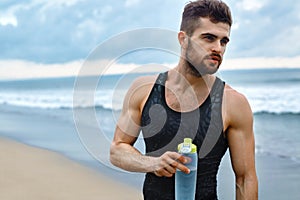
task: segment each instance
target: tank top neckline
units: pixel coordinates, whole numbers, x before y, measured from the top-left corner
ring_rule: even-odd
[[[194,109],[186,111],[177,111],[170,107],[167,102],[166,99],[166,89],[165,85],[168,75],[168,71],[165,72],[160,74],[158,78],[159,80],[160,78],[159,83],[163,86],[162,93],[162,100],[164,104],[165,104],[167,109],[175,113],[182,114],[187,114],[192,113],[199,110],[201,107],[205,105],[210,98],[211,95],[215,89],[217,85],[217,83],[219,79],[220,78],[216,77],[215,78],[214,82],[209,93],[203,102]]]

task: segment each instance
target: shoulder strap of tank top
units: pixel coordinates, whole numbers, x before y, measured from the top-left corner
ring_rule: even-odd
[[[167,70],[166,72],[160,73],[156,81],[156,84],[163,85],[164,87],[167,78],[168,72]]]
[[[212,89],[210,93],[210,96],[212,103],[217,103],[222,101],[223,94],[225,83],[226,82],[223,82],[220,78],[216,77],[216,79]]]
[[[210,124],[203,142],[199,151],[199,158],[203,158],[208,154],[209,154],[219,139],[219,138],[223,132],[222,108],[222,102],[224,90],[225,83],[217,77],[216,78],[216,79],[210,94],[211,102],[211,119]]]

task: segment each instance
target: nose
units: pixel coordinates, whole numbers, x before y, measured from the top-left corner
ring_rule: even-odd
[[[211,52],[221,53],[223,48],[223,46],[222,46],[220,41],[215,41],[212,45],[211,50],[213,51]]]

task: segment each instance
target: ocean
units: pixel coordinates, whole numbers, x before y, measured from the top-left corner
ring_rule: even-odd
[[[98,169],[105,173],[112,174],[112,171],[116,172],[116,177],[124,172],[112,166],[109,161],[109,146],[112,139],[117,119],[121,111],[123,99],[129,86],[135,78],[145,74],[123,74],[121,75],[108,75],[100,77],[83,77],[79,79],[75,77],[0,81],[0,113],[4,117],[0,117],[0,136],[11,138],[23,143],[57,152],[80,162]],[[256,154],[271,157],[276,157],[300,164],[300,91],[300,69],[255,69],[251,70],[221,70],[217,75],[239,92],[243,93],[248,99],[254,115],[255,146]],[[134,146],[144,153],[144,145],[141,137]],[[133,185],[141,182],[142,175],[131,181]]]
[[[296,161],[300,162],[300,137],[298,124],[300,117],[300,69],[256,69],[254,70],[225,70],[218,73],[218,75],[235,89],[245,95],[248,99],[254,114],[255,120],[255,125],[256,147],[257,153],[268,153],[273,155],[287,157]],[[83,95],[81,100],[76,99],[73,101],[75,91],[74,87],[74,83],[79,82],[75,77],[10,81],[0,81],[0,103],[1,107],[8,106],[22,112],[39,112],[68,121],[74,121],[73,110],[95,109],[98,123],[104,131],[106,136],[111,140],[116,121],[122,107],[122,102],[125,94],[132,81],[143,74],[134,74],[124,75],[108,75],[100,78],[96,77],[80,78],[85,80],[87,90],[91,89],[89,95]],[[259,124],[262,118],[266,119],[270,118],[269,124]]]

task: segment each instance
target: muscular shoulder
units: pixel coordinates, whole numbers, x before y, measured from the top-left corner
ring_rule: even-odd
[[[125,99],[124,104],[126,104],[127,103],[130,107],[133,106],[140,109],[141,110],[146,100],[149,95],[154,84],[157,78],[157,75],[152,75],[154,76],[141,76],[134,80],[127,93]]]
[[[225,119],[227,126],[239,126],[245,123],[246,124],[252,124],[253,117],[251,108],[247,99],[244,95],[234,89],[230,86],[226,84],[225,86],[224,95],[223,108],[223,112],[225,116]]]
[[[230,106],[231,110],[232,109],[239,107],[239,109],[249,107],[249,104],[247,98],[241,93],[237,91],[230,86],[226,84],[225,87],[224,92],[224,96],[226,103],[227,106]]]
[[[118,126],[117,132],[119,137],[127,138],[128,141],[131,141],[128,143],[132,143],[136,140],[131,137],[127,136],[129,135],[133,136],[137,136],[139,131],[138,131],[140,127],[139,128],[141,117],[141,107],[143,103],[147,97],[150,92],[152,87],[155,82],[155,76],[144,76],[146,77],[141,77],[134,80],[129,89],[125,97],[123,102],[123,106],[121,114],[119,118],[117,126]]]
[[[131,89],[136,89],[140,88],[145,89],[149,87],[153,86],[153,84],[154,84],[156,80],[158,75],[152,75],[150,76],[143,76],[136,78],[133,82],[131,86]]]

